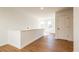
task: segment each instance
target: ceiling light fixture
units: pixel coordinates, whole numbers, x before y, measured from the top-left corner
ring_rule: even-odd
[[[44,10],[44,7],[40,7],[41,10]]]

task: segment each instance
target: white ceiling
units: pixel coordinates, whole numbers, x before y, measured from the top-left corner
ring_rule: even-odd
[[[41,10],[40,7],[9,7],[3,8],[5,7],[1,8],[0,7],[0,11],[2,8],[2,10],[7,11],[7,10],[11,12],[14,12],[27,15],[38,18],[40,18],[44,17],[42,18],[52,16],[54,12],[55,13],[57,11],[61,10],[67,7],[44,7],[44,10]]]
[[[10,8],[17,11],[18,12],[25,13],[26,14],[27,12],[27,16],[28,15],[39,18],[42,17],[44,17],[53,16],[51,15],[57,11],[64,9],[64,7],[45,7],[44,10],[41,10],[40,7],[21,7],[17,8],[18,7],[14,8]]]

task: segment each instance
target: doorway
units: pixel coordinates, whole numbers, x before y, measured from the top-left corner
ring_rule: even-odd
[[[52,17],[48,18],[43,18],[40,22],[40,27],[44,29],[44,35],[48,35],[52,33],[55,33],[55,21],[56,20],[52,19]]]

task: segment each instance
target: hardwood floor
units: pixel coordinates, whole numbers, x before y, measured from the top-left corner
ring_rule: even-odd
[[[50,35],[43,37],[39,39],[25,47],[21,49],[18,49],[12,46],[8,45],[7,45],[0,47],[0,52],[72,52],[73,50],[73,42],[72,42],[65,40],[58,39],[54,39],[54,36],[53,35]]]

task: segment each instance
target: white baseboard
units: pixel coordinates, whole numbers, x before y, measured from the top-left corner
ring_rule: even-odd
[[[10,45],[19,49],[20,49],[22,48],[11,43],[8,43],[8,45]]]
[[[6,43],[2,44],[0,44],[0,46],[3,46],[8,44]]]
[[[73,41],[73,40],[62,38],[54,38],[56,39],[60,39],[69,41]]]

